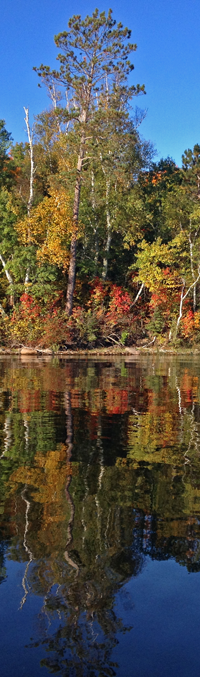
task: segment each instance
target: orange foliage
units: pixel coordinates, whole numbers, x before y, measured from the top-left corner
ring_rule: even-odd
[[[181,333],[184,338],[194,338],[195,340],[196,334],[200,328],[200,311],[193,312],[190,308],[182,319]]]

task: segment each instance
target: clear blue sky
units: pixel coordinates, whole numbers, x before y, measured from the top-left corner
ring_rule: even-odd
[[[67,29],[67,21],[73,14],[90,15],[97,5],[100,11],[112,8],[114,18],[132,29],[132,41],[137,43],[138,48],[133,57],[135,68],[132,77],[134,83],[146,84],[147,95],[136,100],[138,106],[147,110],[146,118],[140,129],[143,137],[152,141],[156,146],[159,158],[169,155],[180,165],[183,150],[200,142],[200,0],[124,0],[121,4],[118,0],[97,2],[78,0],[74,3],[68,0],[0,0],[0,91],[1,95],[0,118],[5,119],[7,130],[11,132],[15,141],[26,141],[23,105],[28,106],[32,117],[48,106],[49,102],[44,89],[38,89],[38,76],[32,71],[33,66],[38,66],[42,63],[54,67],[57,53],[53,38],[56,33]]]

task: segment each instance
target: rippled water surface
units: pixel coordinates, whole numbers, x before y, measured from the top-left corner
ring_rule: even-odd
[[[199,677],[200,669],[200,358],[157,358],[152,355],[126,362],[118,358],[101,361],[36,361],[9,359],[0,361],[0,677],[40,677],[55,673],[63,677],[169,677]]]

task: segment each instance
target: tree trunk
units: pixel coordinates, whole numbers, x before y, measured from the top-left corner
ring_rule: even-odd
[[[193,288],[196,287],[196,286],[200,278],[200,267],[199,265],[198,271],[198,275],[194,282],[189,286],[188,290],[187,290],[184,295],[185,283],[184,279],[183,281],[183,285],[181,293],[180,303],[179,310],[179,314],[176,325],[175,334],[174,339],[176,339],[178,332],[180,322],[182,318],[183,304],[185,299]]]
[[[86,131],[85,127],[87,123],[91,94],[94,70],[94,63],[91,64],[90,81],[86,88],[84,101],[85,102],[80,115],[79,121],[82,126],[80,145],[77,166],[77,171],[75,188],[73,212],[74,231],[72,236],[70,252],[70,261],[68,278],[66,310],[68,316],[71,316],[73,304],[73,297],[75,285],[76,269],[77,234],[80,198],[82,171],[83,162],[85,154],[85,149]]]
[[[1,254],[0,255],[0,260],[4,269],[5,274],[11,289],[10,302],[10,306],[13,307],[14,305],[14,298],[13,281],[12,277],[10,274],[7,268],[7,265]]]
[[[68,278],[67,294],[66,311],[69,317],[72,313],[73,297],[75,285],[76,269],[76,262],[77,240],[78,217],[79,213],[80,194],[81,188],[81,180],[82,166],[84,158],[85,152],[85,128],[82,133],[79,154],[77,164],[77,172],[75,190],[73,211],[73,215],[74,231],[72,237],[70,251],[70,260]],[[84,110],[81,117],[81,122],[86,123],[87,114],[86,110]]]
[[[33,203],[34,193],[34,179],[35,167],[34,163],[33,144],[33,130],[30,129],[29,120],[29,109],[24,107],[25,116],[25,120],[27,131],[29,145],[30,159],[30,174],[29,193],[29,197],[27,205],[27,210],[28,218],[30,218],[31,211]],[[29,266],[27,266],[24,284],[26,293],[28,292],[29,274],[30,273]],[[29,240],[31,239],[30,224],[28,230],[28,234]]]
[[[111,221],[109,207],[109,201],[110,181],[106,179],[106,212],[107,232],[107,238],[106,242],[104,258],[103,259],[103,263],[102,278],[105,282],[107,276],[108,266],[108,258],[110,247],[112,237],[111,232]]]
[[[109,206],[110,181],[110,179],[106,177],[106,171],[104,166],[103,163],[102,153],[100,153],[100,157],[102,169],[102,171],[106,179],[106,215],[107,235],[106,244],[105,246],[103,262],[102,276],[102,280],[105,281],[107,276],[108,266],[108,258],[110,247],[112,237],[111,232],[111,220]],[[110,155],[110,150],[109,153]]]
[[[28,216],[29,218],[33,202],[33,189],[34,175],[35,169],[34,165],[33,146],[33,131],[31,131],[29,123],[29,109],[24,107],[25,115],[25,120],[27,131],[29,145],[30,155],[30,175],[29,194],[29,198],[27,206],[27,210]]]
[[[190,264],[193,281],[195,280],[194,268],[193,263],[193,243],[191,237],[191,233],[189,233],[189,238],[190,256]],[[196,283],[193,288],[193,312],[195,312],[196,308]]]
[[[130,306],[129,310],[135,305],[140,296],[142,292],[144,287],[144,283],[142,283],[138,292],[134,300]]]
[[[66,312],[70,318],[72,313],[73,299],[74,290],[75,286],[76,268],[76,258],[77,242],[77,238],[76,233],[75,231],[72,237],[70,251],[70,261],[68,277],[67,296],[66,308]]]
[[[95,276],[97,270],[99,254],[99,247],[98,234],[98,230],[96,214],[95,190],[94,183],[94,172],[92,168],[91,177],[91,189],[92,201],[93,221],[93,226],[95,241],[95,256],[94,260],[95,266]]]
[[[111,226],[108,227],[108,222],[110,225],[110,221],[107,220],[107,239],[106,243],[105,252],[103,260],[103,261],[102,280],[105,281],[107,277],[108,267],[108,258],[110,247],[112,237],[111,234]]]

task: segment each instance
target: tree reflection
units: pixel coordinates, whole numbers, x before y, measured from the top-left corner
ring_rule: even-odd
[[[143,559],[140,552],[121,545],[121,511],[114,506],[113,522],[118,533],[117,543],[113,540],[106,549],[104,536],[102,532],[101,517],[103,511],[100,494],[102,486],[103,469],[103,455],[100,431],[101,423],[99,419],[96,449],[96,460],[100,470],[96,480],[96,487],[92,484],[93,494],[89,493],[88,484],[84,482],[85,490],[84,502],[85,512],[85,523],[81,520],[85,534],[84,541],[81,537],[80,526],[77,541],[77,550],[73,546],[73,531],[75,516],[75,505],[70,492],[73,469],[71,461],[73,444],[73,429],[70,391],[65,394],[65,404],[67,431],[66,450],[66,475],[65,494],[68,506],[67,542],[64,554],[66,565],[61,558],[52,561],[52,552],[47,566],[47,560],[42,560],[38,572],[38,564],[34,565],[31,576],[31,588],[38,595],[38,578],[40,582],[39,593],[45,594],[45,604],[42,608],[46,618],[45,628],[43,618],[40,627],[41,642],[49,655],[41,662],[53,672],[60,672],[64,675],[81,675],[90,674],[115,675],[116,673],[110,659],[112,650],[117,642],[116,633],[126,629],[114,611],[115,595],[117,591],[129,577],[138,574],[142,567]],[[97,518],[96,539],[94,543],[87,526],[91,519],[91,497],[96,506],[96,515],[93,515],[93,523]],[[86,469],[88,482],[90,482],[90,473],[94,474],[94,464],[90,465],[91,455]],[[58,588],[52,592],[56,583]],[[42,579],[44,587],[41,589]]]
[[[2,415],[2,450],[0,454],[1,510],[0,525],[4,541],[9,543],[8,557],[25,563],[22,583],[21,614],[29,592],[43,598],[34,645],[41,644],[46,653],[43,663],[51,672],[59,671],[63,675],[114,675],[118,668],[111,663],[112,651],[125,629],[116,612],[116,595],[130,578],[141,573],[146,556],[160,560],[173,558],[191,572],[200,571],[200,407],[200,378],[183,366],[179,371],[162,367],[156,370],[136,364],[119,372],[117,365],[78,366],[73,364],[50,370],[48,365],[43,371],[23,366],[24,375],[15,368],[5,375],[6,397],[6,414]],[[6,576],[3,562],[0,572]]]
[[[67,532],[67,537],[66,548],[64,554],[64,556],[69,565],[75,569],[77,574],[79,570],[78,564],[70,558],[68,551],[69,546],[72,543],[73,537],[72,533],[74,521],[75,509],[73,501],[69,491],[71,480],[72,473],[71,460],[73,445],[73,424],[72,419],[71,398],[70,391],[66,391],[64,399],[65,404],[66,422],[67,431],[66,448],[66,457],[67,465],[66,470],[67,478],[65,487],[65,491],[66,499],[68,503],[70,511],[70,515],[68,523]]]

